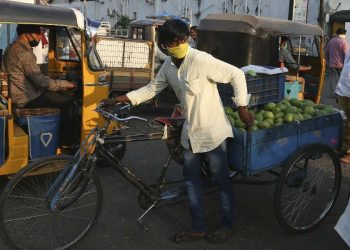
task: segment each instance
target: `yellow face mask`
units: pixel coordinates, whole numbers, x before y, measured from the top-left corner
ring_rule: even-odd
[[[189,44],[186,42],[187,43],[183,43],[176,47],[168,48],[167,49],[167,53],[170,57],[178,59],[181,59],[185,57],[187,52],[189,48]]]

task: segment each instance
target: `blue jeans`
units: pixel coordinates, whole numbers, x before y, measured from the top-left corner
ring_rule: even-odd
[[[225,141],[213,150],[205,153],[198,153],[194,154],[191,150],[184,149],[184,164],[183,173],[185,180],[189,201],[192,219],[192,228],[194,231],[203,232],[207,231],[206,221],[205,219],[203,207],[203,202],[202,181],[201,176],[202,158],[206,155],[209,161],[209,166],[213,177],[216,183],[219,187],[219,192],[221,200],[221,211],[222,215],[221,226],[229,228],[233,226],[234,222],[233,195],[233,189],[229,173],[226,151],[226,141]]]

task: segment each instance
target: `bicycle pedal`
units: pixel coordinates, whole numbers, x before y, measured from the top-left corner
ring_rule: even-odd
[[[143,230],[147,232],[150,231],[150,228],[147,224],[142,221],[138,219],[137,220],[138,225],[142,227]]]

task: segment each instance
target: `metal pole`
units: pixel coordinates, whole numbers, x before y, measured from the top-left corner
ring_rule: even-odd
[[[319,18],[317,19],[319,19],[319,23],[320,27],[324,30],[325,26],[325,20],[324,5],[324,0],[320,0]]]
[[[86,14],[86,0],[84,0],[83,5],[83,12],[85,19],[87,17]]]
[[[11,36],[10,29],[10,24],[8,24],[6,25],[7,33],[7,46],[9,46],[11,42],[10,37]]]
[[[297,64],[298,66],[296,78],[296,81],[298,81],[299,73],[300,60],[301,46],[301,36],[299,36],[298,52],[298,62]]]

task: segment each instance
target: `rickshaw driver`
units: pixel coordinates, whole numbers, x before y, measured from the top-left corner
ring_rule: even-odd
[[[298,65],[291,54],[287,48],[287,45],[288,37],[283,36],[282,35],[280,44],[279,61],[281,63],[285,63],[289,70],[309,71],[313,67],[309,66],[306,66]],[[302,87],[302,91],[304,91],[305,85],[305,79],[302,77],[298,76],[298,80],[296,76],[288,74],[285,75],[286,81],[293,81],[297,80],[301,83]]]
[[[41,39],[41,29],[39,26],[31,25],[25,25],[19,24],[17,27],[18,38],[5,50],[4,57],[4,65],[9,77],[12,101],[19,108],[60,108],[62,116],[61,123],[61,133],[64,137],[61,144],[70,145],[71,141],[74,137],[71,133],[71,124],[69,120],[69,112],[68,108],[74,98],[57,92],[64,90],[75,89],[76,85],[70,81],[62,80],[57,80],[51,79],[43,74],[36,62],[36,58],[32,48],[37,46]]]
[[[191,48],[188,43],[189,31],[188,26],[180,20],[167,20],[159,29],[158,46],[172,58],[165,61],[155,79],[144,87],[113,99],[104,100],[104,105],[113,105],[114,103],[127,102],[137,105],[152,98],[170,84],[180,101],[184,114],[185,122],[182,130],[181,143],[184,149],[184,165],[183,169],[192,217],[192,229],[174,234],[173,238],[174,242],[182,242],[204,238],[212,242],[219,242],[227,240],[232,234],[234,222],[233,193],[232,184],[229,177],[229,172],[226,155],[226,138],[233,137],[232,127],[226,117],[222,103],[215,82],[232,83],[236,97],[232,97],[238,107],[239,116],[246,125],[253,125],[253,118],[246,106],[249,102],[250,95],[247,94],[246,80],[243,71],[231,65],[219,60],[204,52]],[[212,232],[208,232],[203,209],[202,196],[201,168],[203,155],[208,156],[211,172],[220,190],[222,216],[221,227]]]

